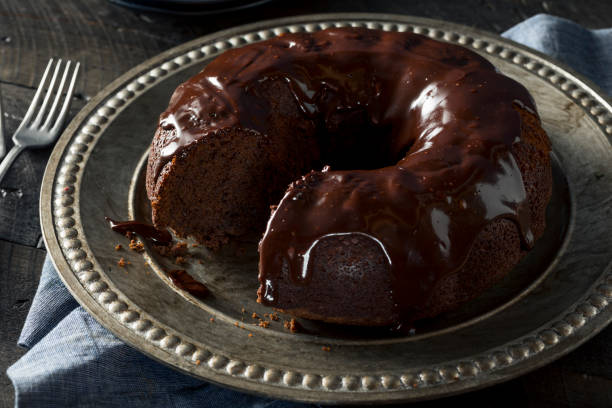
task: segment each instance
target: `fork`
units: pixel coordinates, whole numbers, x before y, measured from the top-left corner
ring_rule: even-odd
[[[14,160],[25,148],[38,148],[48,146],[56,140],[62,129],[65,121],[72,97],[80,63],[76,63],[75,67],[59,113],[55,118],[55,114],[62,98],[62,92],[66,84],[72,62],[67,60],[58,89],[54,89],[62,63],[61,59],[55,64],[55,68],[42,102],[39,106],[47,78],[54,64],[54,60],[50,58],[40,83],[32,101],[21,123],[12,138],[14,145],[0,164],[0,181],[3,179]],[[55,96],[48,112],[47,107],[54,92]],[[33,121],[31,120],[36,112],[38,112]]]
[[[3,122],[2,101],[2,97],[1,88],[0,91],[0,159],[3,158],[6,153],[6,147],[4,139],[4,126]]]

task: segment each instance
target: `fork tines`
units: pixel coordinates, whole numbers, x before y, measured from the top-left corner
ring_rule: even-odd
[[[33,100],[29,108],[24,117],[23,124],[28,123],[36,111],[38,110],[36,117],[28,127],[53,132],[57,131],[62,125],[65,119],[70,103],[70,97],[73,92],[80,65],[77,61],[72,70],[72,75],[67,90],[64,90],[73,62],[69,61],[64,62],[60,59],[55,62],[55,66],[53,74],[47,87],[45,85],[50,72],[54,64],[54,60],[50,59],[44,73]],[[67,95],[57,117],[55,115],[63,94]],[[59,86],[55,87],[62,64],[65,65]],[[48,104],[53,94],[55,94],[51,107],[47,110]],[[38,108],[39,101],[43,93],[43,89],[46,95]],[[42,122],[46,114],[46,119]]]

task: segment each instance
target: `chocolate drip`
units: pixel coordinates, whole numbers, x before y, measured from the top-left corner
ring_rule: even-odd
[[[307,285],[311,276],[308,259],[310,252],[321,240],[340,235],[361,234],[375,241],[389,262],[392,275],[393,296],[398,316],[405,319],[424,306],[432,290],[441,278],[462,266],[478,233],[490,222],[500,217],[512,220],[518,225],[524,245],[533,245],[525,188],[511,149],[521,134],[519,108],[535,112],[535,105],[525,88],[515,81],[498,73],[488,61],[465,48],[432,40],[415,34],[349,28],[327,30],[311,34],[289,34],[267,41],[228,51],[210,63],[201,73],[177,88],[167,110],[160,118],[162,128],[175,131],[165,136],[162,154],[155,158],[154,167],[157,175],[170,159],[196,141],[226,127],[237,127],[275,136],[270,120],[274,113],[265,98],[257,96],[271,82],[284,82],[305,118],[316,124],[318,140],[328,141],[344,117],[363,115],[372,131],[367,142],[375,149],[382,144],[388,168],[312,172],[291,186],[272,215],[260,246],[260,278],[264,292],[262,299],[265,304],[275,307],[277,281],[284,275],[300,285]],[[347,153],[333,149],[342,143],[320,143],[323,158]]]
[[[209,293],[208,288],[203,284],[197,281],[190,275],[184,270],[171,270],[166,273],[176,287],[187,292],[200,299],[204,299]]]
[[[154,244],[166,246],[172,244],[172,235],[167,231],[158,229],[151,225],[136,221],[129,221],[121,222],[113,220],[106,216],[105,219],[109,224],[112,230],[126,235],[128,232],[137,234],[144,238],[153,242]]]

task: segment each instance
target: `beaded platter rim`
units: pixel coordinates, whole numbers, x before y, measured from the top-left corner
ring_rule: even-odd
[[[339,373],[333,375],[250,363],[205,346],[160,322],[133,303],[117,289],[95,262],[80,224],[78,195],[82,173],[92,148],[115,117],[141,94],[168,76],[231,48],[266,39],[287,32],[314,31],[330,27],[352,26],[397,31],[410,31],[436,39],[458,44],[484,54],[494,55],[545,80],[583,109],[609,141],[612,137],[612,105],[589,81],[532,50],[492,34],[445,22],[408,16],[376,14],[342,13],[304,16],[265,21],[218,32],[178,46],[132,69],[109,85],[89,102],[70,124],[56,145],[46,169],[42,185],[40,205],[41,221],[45,243],[60,276],[75,298],[101,323],[123,340],[152,357],[186,373],[239,390],[273,397],[318,402],[346,403],[365,402],[394,402],[435,398],[480,388],[513,378],[539,367],[569,352],[604,328],[612,319],[612,263],[608,263],[600,277],[577,303],[559,318],[525,336],[514,339],[482,354],[472,355],[441,366],[432,366],[400,372],[377,372],[369,374]]]

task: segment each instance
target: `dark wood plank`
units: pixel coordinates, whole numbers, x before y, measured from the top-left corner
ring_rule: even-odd
[[[52,148],[26,149],[15,161],[4,179],[0,181],[0,239],[24,245],[35,247],[41,237],[38,209],[40,186],[46,163]],[[13,146],[10,138],[19,125],[36,90],[27,87],[0,83],[4,115],[5,141],[8,150]],[[69,118],[73,117],[84,105],[84,101],[79,98],[73,98]],[[38,75],[42,75],[41,71]]]
[[[305,0],[288,3],[276,1],[257,8],[219,16],[193,17],[179,17],[145,13],[110,4],[105,0],[46,2],[34,0],[4,0],[0,5],[0,77],[3,81],[28,86],[35,86],[43,63],[52,56],[62,56],[80,60],[86,73],[79,82],[78,89],[90,96],[120,74],[134,65],[170,47],[211,32],[236,25],[275,17],[313,13],[352,11],[408,14],[448,20],[496,32],[500,32],[532,15],[545,12],[571,18],[584,25],[595,28],[609,26],[612,21],[612,7],[609,2],[593,0],[574,1],[498,0],[465,0],[458,2],[423,0],[404,1],[362,0],[340,0],[333,2],[322,0]]]
[[[17,346],[17,342],[21,329],[37,287],[45,254],[44,250],[16,244],[0,240],[0,407],[12,406],[13,394],[12,385],[5,373],[7,368],[22,355],[25,351]]]

